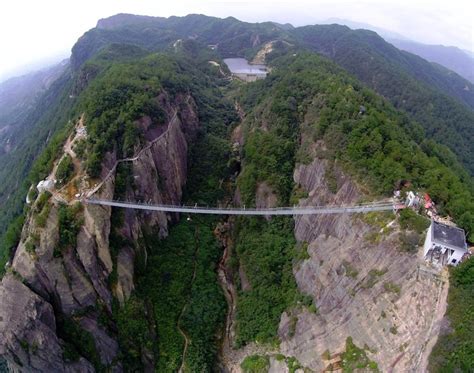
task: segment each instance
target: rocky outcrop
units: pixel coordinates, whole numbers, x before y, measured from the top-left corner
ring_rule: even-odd
[[[0,355],[7,357],[11,366],[19,370],[23,368],[33,372],[54,372],[93,371],[91,364],[84,359],[80,359],[77,363],[66,364],[62,356],[63,352],[61,342],[57,336],[54,311],[52,305],[32,291],[13,274],[7,274],[3,279],[0,288],[0,296],[2,300],[0,308],[0,328],[1,332]]]
[[[365,348],[369,357],[377,363],[382,372],[407,372],[422,371],[421,362],[426,353],[425,348],[441,316],[436,312],[445,299],[447,285],[439,276],[423,271],[420,258],[415,255],[400,252],[397,229],[381,233],[358,215],[301,216],[296,219],[295,234],[298,241],[308,243],[309,258],[295,267],[294,272],[299,289],[312,297],[317,309],[316,313],[301,309],[283,314],[279,328],[279,334],[282,340],[281,351],[284,355],[295,356],[303,365],[320,372],[325,368],[321,355],[328,349],[331,354],[344,351],[346,338],[350,336],[356,345]],[[300,205],[356,203],[362,195],[356,184],[335,167],[334,172],[337,185],[337,193],[331,193],[325,175],[329,166],[327,160],[315,159],[310,165],[298,165],[294,175],[295,182],[309,193],[308,198],[301,200]]]
[[[34,204],[23,228],[21,242],[17,248],[9,273],[2,279],[0,289],[0,354],[5,356],[12,368],[33,371],[93,371],[92,363],[82,358],[72,364],[63,359],[64,343],[57,332],[59,318],[71,318],[94,338],[96,349],[102,364],[119,371],[121,367],[115,363],[118,350],[117,340],[98,321],[100,312],[110,313],[114,294],[122,302],[129,297],[134,285],[134,261],[138,252],[146,256],[146,249],[138,244],[143,234],[142,227],[157,231],[162,238],[168,234],[168,224],[178,217],[160,213],[140,213],[130,210],[124,212],[124,222],[118,233],[129,243],[114,248],[116,255],[112,254],[109,239],[111,228],[111,214],[116,213],[109,207],[85,204],[77,214],[77,221],[82,221],[73,247],[58,249],[61,235],[66,234],[59,229],[59,205],[53,195],[49,202],[49,212],[45,223],[39,225]],[[140,155],[131,159],[129,171],[134,184],[127,189],[125,198],[132,200],[144,200],[160,204],[179,204],[186,180],[188,143],[195,135],[199,124],[193,99],[188,96],[178,96],[172,100],[164,93],[157,98],[167,115],[166,123],[153,123],[145,117],[138,125],[142,130],[147,141],[144,147],[135,151]],[[107,176],[93,197],[110,199],[114,197],[116,169],[112,166],[117,162],[115,153],[109,153],[104,158],[102,177]],[[115,283],[110,281],[112,272],[116,272]]]

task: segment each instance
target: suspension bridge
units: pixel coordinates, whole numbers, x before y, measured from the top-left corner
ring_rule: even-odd
[[[352,205],[337,205],[315,206],[301,206],[266,208],[205,207],[196,205],[192,206],[155,204],[148,203],[98,199],[87,199],[80,200],[84,203],[89,204],[141,210],[165,212],[192,214],[227,215],[270,216],[285,215],[289,216],[300,215],[334,214],[355,213],[366,213],[376,211],[394,211],[406,207],[402,204],[395,204],[389,201],[383,201]]]
[[[177,108],[169,122],[167,129],[138,153],[134,157],[118,160],[99,184],[98,184],[79,201],[86,204],[107,206],[123,208],[175,213],[194,214],[225,215],[270,216],[285,215],[289,216],[304,215],[331,214],[358,213],[366,213],[376,211],[395,211],[405,207],[403,204],[395,203],[389,200],[359,204],[347,205],[305,206],[298,206],[267,208],[223,207],[214,207],[175,205],[155,204],[140,202],[125,201],[98,199],[92,197],[115,172],[117,167],[120,163],[137,161],[143,153],[150,149],[153,145],[163,137],[167,135],[172,128],[180,123],[178,119]]]

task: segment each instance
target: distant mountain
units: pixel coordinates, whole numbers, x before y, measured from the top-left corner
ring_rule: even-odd
[[[37,72],[48,69],[64,60],[69,58],[70,54],[70,50],[64,50],[46,57],[41,58],[33,60],[31,62],[24,64],[20,64],[12,68],[7,70],[0,73],[0,85],[10,79],[27,75],[36,73]]]
[[[474,53],[459,48],[454,46],[432,45],[414,41],[399,33],[365,23],[337,18],[330,18],[320,23],[323,24],[338,24],[347,26],[354,30],[363,29],[374,31],[399,49],[404,50],[417,55],[427,60],[427,61],[436,63],[446,68],[455,72],[472,83],[474,83]]]
[[[71,76],[68,61],[63,62],[48,69],[9,80],[0,85],[0,227],[0,232],[3,232],[7,221],[22,210],[22,202],[27,191],[24,180],[31,167],[32,163],[44,148],[57,129],[64,127],[67,122],[66,110],[62,111],[62,107],[68,107],[72,102],[68,89],[70,85]]]
[[[441,214],[449,214],[474,243],[474,191],[471,177],[458,160],[474,175],[474,121],[472,85],[455,73],[392,46],[375,33],[332,24],[295,28],[270,22],[255,24],[198,15],[164,18],[121,15],[100,21],[98,27],[86,33],[74,47],[71,62],[53,82],[38,78],[34,103],[9,111],[23,114],[13,126],[15,146],[0,158],[0,233],[9,222],[7,232],[0,236],[0,351],[13,371],[211,372],[238,369],[245,371],[330,371],[337,355],[341,370],[386,371],[473,371],[472,313],[473,259],[451,271],[448,314],[452,333],[439,339],[439,350],[426,368],[432,337],[438,334],[447,298],[446,285],[423,274],[424,259],[417,254],[430,221],[408,208],[397,213],[329,214],[263,217],[214,217],[98,206],[90,199],[133,201],[164,205],[256,207],[350,205],[388,198],[401,180],[410,180],[413,189],[431,196]],[[253,83],[236,82],[221,59],[231,56],[261,59],[270,67],[268,77]],[[20,101],[28,96],[28,79],[8,88]],[[51,193],[33,188],[46,177],[57,182],[42,183]]]
[[[137,16],[126,14],[120,14],[98,21],[97,27],[85,33],[72,48],[71,64],[75,70],[96,52],[112,43],[120,43],[133,44],[149,50],[161,50],[169,47],[178,39],[192,39],[207,44],[219,45],[219,53],[225,57],[242,56],[253,52],[251,48],[257,48],[266,42],[281,38],[288,37],[288,33],[291,28],[287,25],[280,25],[272,22],[254,23],[248,23],[240,21],[233,17],[228,17],[224,19],[195,14],[188,15],[184,17],[172,17],[166,18]]]
[[[429,45],[407,40],[393,39],[389,38],[388,41],[398,48],[417,55],[431,62],[434,62],[443,66],[457,73],[471,82],[474,83],[474,57],[468,54],[459,48],[451,46],[435,45]]]
[[[354,30],[362,29],[374,31],[385,39],[385,40],[390,39],[394,39],[410,41],[410,39],[403,35],[399,33],[369,24],[335,17],[330,18],[325,20],[317,23],[322,24],[335,24],[344,25]]]
[[[469,56],[473,58],[474,58],[474,51],[471,51],[463,49],[462,51],[468,55]]]
[[[54,81],[63,73],[68,64],[68,58],[53,66],[37,71],[21,76],[12,78],[4,82],[0,83],[0,129],[9,126],[14,126],[28,110],[32,108],[36,99],[45,91],[49,88]]]

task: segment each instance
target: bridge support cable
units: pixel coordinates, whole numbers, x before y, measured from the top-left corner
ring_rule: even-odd
[[[298,215],[332,214],[351,213],[366,213],[374,211],[386,211],[395,210],[394,204],[387,202],[377,202],[366,204],[350,205],[328,206],[311,206],[289,207],[265,208],[258,209],[256,208],[217,208],[190,206],[168,205],[155,205],[142,203],[95,199],[84,199],[80,201],[87,204],[136,209],[151,211],[169,212],[193,214],[228,215],[272,216],[283,215],[291,216]]]

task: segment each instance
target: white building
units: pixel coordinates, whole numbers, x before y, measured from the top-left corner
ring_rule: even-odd
[[[45,191],[50,191],[54,189],[54,182],[53,180],[49,180],[47,179],[48,180],[43,180],[38,183],[37,188],[38,192],[41,193]]]
[[[424,246],[424,255],[425,259],[442,266],[447,265],[458,265],[463,258],[463,257],[468,255],[467,245],[464,230],[460,228],[446,225],[436,221],[432,220],[431,224],[427,233]]]

